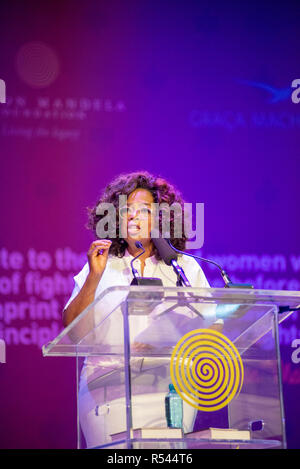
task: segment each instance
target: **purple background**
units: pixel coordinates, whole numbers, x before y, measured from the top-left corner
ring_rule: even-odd
[[[300,11],[296,2],[131,1],[105,1],[17,2],[7,0],[0,5],[0,78],[6,81],[7,104],[0,104],[0,138],[1,248],[26,254],[30,248],[48,253],[53,259],[56,249],[67,247],[78,253],[85,253],[93,237],[85,228],[87,207],[95,202],[102,188],[117,174],[141,169],[160,174],[176,184],[188,202],[205,202],[205,241],[201,254],[206,255],[275,255],[299,257],[299,148],[300,106],[291,101],[291,81],[299,77]],[[21,344],[10,338],[7,348],[7,363],[0,366],[1,393],[0,410],[0,448],[75,448],[76,444],[75,360],[68,358],[43,358],[39,346]],[[299,448],[298,424],[300,416],[300,365],[292,361],[292,340],[300,337],[300,320],[296,317],[283,324],[282,356],[288,444],[290,448]],[[300,290],[299,273],[288,264],[283,272],[264,273],[270,283],[285,279],[285,288]],[[1,294],[1,303],[26,301],[28,294],[23,283],[17,295]],[[258,275],[260,271],[230,270],[234,277],[245,281]],[[212,285],[221,286],[218,274],[209,268],[202,266]],[[55,296],[61,311],[70,289]],[[40,113],[36,111],[38,101],[42,96],[47,101]],[[71,276],[81,270],[79,266],[61,273]],[[38,327],[50,326],[51,320],[36,320]],[[0,277],[14,273],[1,266]],[[57,269],[53,263],[45,274],[54,275]],[[22,327],[28,323],[16,320],[11,326]],[[29,268],[25,263],[19,273],[24,277]]]

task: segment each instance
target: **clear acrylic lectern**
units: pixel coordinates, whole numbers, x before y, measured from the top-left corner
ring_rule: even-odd
[[[66,328],[54,340],[43,347],[43,356],[65,356],[76,357],[77,375],[78,421],[78,448],[208,448],[286,448],[278,326],[291,312],[279,314],[279,306],[295,307],[300,304],[300,292],[244,289],[133,286],[127,287],[121,286],[108,288]],[[165,415],[165,397],[170,383],[174,383],[183,400],[183,423],[181,436],[168,431]],[[201,425],[249,431],[249,439],[211,439],[201,437]],[[154,428],[156,433],[150,438],[138,430]],[[235,353],[229,352],[230,345]]]

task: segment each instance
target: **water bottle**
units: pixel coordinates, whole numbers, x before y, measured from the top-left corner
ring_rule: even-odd
[[[183,424],[183,403],[181,398],[178,393],[177,393],[173,384],[169,384],[169,392],[165,398],[165,407],[167,426],[170,428],[182,428]]]

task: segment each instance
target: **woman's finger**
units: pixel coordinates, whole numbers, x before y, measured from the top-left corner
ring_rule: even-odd
[[[111,241],[101,240],[97,241],[95,241],[92,243],[88,252],[88,254],[92,254],[93,253],[98,251],[96,250],[103,249],[109,249],[109,248],[111,245]]]

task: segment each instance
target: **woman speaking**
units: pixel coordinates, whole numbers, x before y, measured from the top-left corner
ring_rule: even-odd
[[[151,221],[154,215],[153,209],[157,204],[167,206],[178,203],[184,211],[184,204],[180,192],[166,180],[143,171],[118,176],[104,190],[101,197],[89,212],[88,228],[93,231],[95,239],[91,244],[87,253],[87,262],[79,273],[74,277],[75,285],[72,294],[63,311],[63,323],[65,328],[102,293],[109,287],[126,286],[131,284],[133,277],[131,261],[141,252],[137,240],[142,244],[144,251],[133,263],[139,277],[160,278],[164,287],[176,287],[177,275],[162,259],[151,238]],[[107,357],[91,356],[86,358],[81,372],[79,391],[79,407],[80,423],[88,448],[111,443],[111,435],[125,430],[125,421],[124,380],[122,364],[113,356]],[[160,362],[140,359],[135,362],[138,371],[136,383],[133,377],[132,410],[132,418],[133,428],[166,426],[164,403],[164,397],[167,391],[169,377],[165,360]],[[172,323],[167,323],[167,315],[158,320],[157,312],[131,317],[130,339],[134,348],[140,352],[150,347],[143,339],[143,332],[151,327],[163,334],[170,336],[176,335],[176,321],[182,322],[182,317],[193,316],[193,312],[181,308],[183,314],[174,313]],[[202,270],[195,259],[187,256],[179,256],[179,262],[192,287],[208,288],[209,284]],[[115,312],[99,333],[97,340],[106,344],[118,344],[122,339],[122,315]],[[99,223],[106,216],[98,211],[101,205],[115,207],[115,237],[104,238],[99,236]],[[176,217],[172,211],[170,215],[170,239],[173,246],[179,250],[184,251],[187,238],[184,233],[178,238],[175,231]],[[195,409],[184,402],[183,407],[184,416],[183,427],[185,432],[192,431],[196,413]],[[208,327],[215,323],[216,317],[212,313],[203,327]],[[96,318],[94,323],[99,324],[100,312],[95,311]],[[121,198],[127,202],[120,207]],[[117,293],[109,297],[117,298]],[[106,305],[111,308],[111,304]]]

